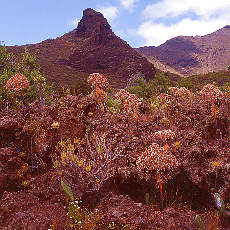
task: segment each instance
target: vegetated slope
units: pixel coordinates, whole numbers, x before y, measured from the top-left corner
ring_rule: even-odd
[[[141,47],[136,49],[139,53],[150,58],[154,57],[164,64],[169,66],[177,71],[182,74],[188,76],[196,74],[204,74],[210,72],[223,70],[227,69],[229,65],[230,53],[230,26],[226,26],[213,33],[203,36],[179,36],[171,39],[167,41],[163,44],[157,47],[152,46],[146,47]]]
[[[43,72],[47,75],[49,80],[63,83],[72,84],[77,80],[93,72],[99,72],[105,74],[109,79],[113,86],[124,81],[132,74],[136,72],[141,71],[148,79],[153,78],[155,74],[155,67],[133,49],[124,41],[115,35],[112,31],[109,24],[102,14],[91,9],[87,9],[83,12],[83,16],[76,29],[62,36],[55,39],[49,39],[37,44],[30,45],[26,45],[30,52],[31,51],[40,50],[38,57],[38,62],[41,66]],[[16,46],[7,48],[17,54],[18,54],[24,51],[25,46]]]
[[[45,105],[42,113],[38,101],[26,106],[13,109],[6,109],[0,112],[0,159],[1,163],[0,186],[0,223],[1,229],[49,229],[53,226],[57,229],[112,229],[121,229],[130,226],[134,229],[188,229],[197,230],[195,216],[199,214],[204,223],[205,229],[218,229],[229,230],[229,216],[222,218],[220,212],[216,211],[213,198],[213,193],[219,193],[223,199],[225,203],[229,203],[230,193],[230,182],[229,178],[230,166],[230,123],[229,119],[230,111],[230,98],[228,93],[224,94],[221,102],[218,107],[213,104],[218,113],[214,113],[208,102],[202,99],[201,95],[187,94],[185,90],[186,94],[171,96],[168,102],[163,105],[159,105],[159,100],[154,96],[152,102],[142,101],[139,110],[137,123],[121,104],[118,111],[112,109],[114,105],[107,106],[105,111],[101,110],[95,97],[91,94],[85,97],[68,95],[57,100],[51,105]],[[142,158],[147,167],[151,164],[155,169],[145,170],[138,164],[140,157],[154,143],[161,151],[151,148],[146,157]],[[168,169],[161,171],[163,184],[162,189],[164,196],[163,208],[160,208],[160,189],[157,169],[161,169],[162,165]],[[61,185],[61,180],[71,188],[75,199],[74,209],[71,209],[70,200]],[[155,133],[173,131],[175,135],[171,140],[162,140]],[[148,160],[153,160],[151,151],[159,153],[156,161],[163,163],[150,164]],[[177,162],[172,169],[168,164],[172,156],[176,157]]]

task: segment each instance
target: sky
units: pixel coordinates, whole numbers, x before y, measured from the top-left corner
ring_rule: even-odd
[[[44,40],[61,36],[77,27],[78,22],[82,17],[83,10],[87,8],[91,8],[102,13],[107,19],[114,33],[126,41],[133,47],[150,46],[159,46],[171,38],[182,35],[187,36],[200,36],[211,33],[227,25],[230,25],[230,0],[0,0],[1,13],[0,14],[0,41],[4,41],[4,45],[21,45],[38,43]]]

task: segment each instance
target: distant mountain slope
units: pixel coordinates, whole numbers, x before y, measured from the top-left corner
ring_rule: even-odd
[[[160,61],[155,57],[153,56],[149,56],[140,52],[138,51],[140,50],[137,50],[142,56],[147,58],[147,60],[155,66],[155,68],[161,71],[174,74],[179,76],[184,77],[184,75],[180,73],[173,68],[165,64]]]
[[[113,85],[125,82],[130,75],[140,70],[148,79],[154,78],[155,72],[154,65],[150,63],[124,41],[115,35],[112,31],[107,21],[102,14],[91,9],[87,9],[83,11],[83,16],[77,28],[61,37],[54,39],[49,39],[37,44],[30,45],[26,45],[30,52],[31,51],[40,50],[38,57],[38,62],[41,66],[43,71],[48,77],[49,81],[55,81],[61,83],[74,84],[76,80],[86,76],[93,72],[99,72],[104,74],[109,78]],[[24,51],[24,46],[15,46],[6,48],[11,51],[18,54]]]
[[[226,70],[230,63],[230,26],[226,26],[213,33],[203,36],[181,36],[173,38],[167,41],[163,44],[157,47],[152,46],[148,47],[141,47],[136,49],[139,53],[150,58],[154,58],[158,60],[163,64],[172,68],[184,75],[203,74],[215,71]]]

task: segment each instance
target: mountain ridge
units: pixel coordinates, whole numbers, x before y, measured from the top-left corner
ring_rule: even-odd
[[[222,70],[227,70],[230,62],[230,26],[226,24],[226,26],[212,33],[202,36],[178,36],[168,40],[163,44],[157,47],[153,46],[135,48],[138,52],[150,60],[154,58],[164,65],[169,67],[178,72],[182,75],[189,76],[197,74],[205,74],[209,72],[216,72]]]
[[[156,72],[154,65],[148,62],[146,58],[142,56],[132,48],[124,41],[122,39],[115,35],[106,19],[102,14],[92,9],[89,8],[83,11],[83,16],[75,29],[55,39],[48,39],[39,43],[22,46],[15,46],[7,47],[8,50],[18,55],[23,52],[26,46],[30,52],[35,52],[36,48],[40,50],[38,54],[38,64],[40,64],[42,70],[48,77],[48,81],[54,81],[73,85],[79,80],[86,77],[93,72],[99,72],[106,75],[109,78],[112,85],[122,84],[127,81],[129,76],[136,72],[141,72],[149,79],[153,78]]]

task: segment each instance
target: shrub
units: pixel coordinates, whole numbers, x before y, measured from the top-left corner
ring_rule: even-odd
[[[25,89],[29,90],[30,88],[29,82],[27,78],[22,74],[16,73],[18,74],[13,75],[7,82],[6,85],[6,89],[11,92],[17,94],[21,94],[22,90]]]
[[[27,51],[26,47],[24,53],[22,53],[20,58],[16,58],[12,53],[8,53],[5,48],[0,46],[0,87],[1,85],[0,96],[7,101],[11,101],[10,95],[4,86],[6,86],[6,83],[9,90],[10,86],[12,88],[9,84],[10,80],[7,84],[7,82],[9,79],[17,74],[20,76],[24,76],[29,82],[30,88],[26,87],[29,90],[20,90],[21,96],[23,96],[25,102],[29,103],[37,99],[44,98],[45,101],[50,101],[50,97],[53,92],[53,86],[49,86],[46,82],[46,78],[42,75],[40,71],[40,66],[36,62],[36,57],[37,53],[32,54]]]
[[[97,73],[94,73],[90,74],[87,80],[87,83],[92,85],[90,86],[94,89],[98,88],[106,90],[104,89],[107,89],[109,86],[109,84],[106,78],[103,74]]]
[[[97,102],[99,106],[102,111],[103,113],[104,111],[105,102],[107,98],[107,93],[103,90],[106,90],[109,86],[109,84],[105,76],[101,74],[97,73],[94,73],[90,74],[87,80],[88,84],[91,84],[91,86],[93,89],[92,94]]]
[[[204,101],[211,102],[216,102],[217,100],[221,100],[223,98],[223,94],[217,87],[212,84],[207,84],[207,86],[206,84],[200,92],[199,95]]]
[[[174,167],[177,166],[177,160],[175,156],[170,153],[169,153],[167,149],[163,147],[161,147],[156,143],[152,143],[139,157],[137,161],[137,165],[140,170],[142,170],[146,169],[149,171],[156,171],[157,175],[157,184],[159,185],[160,191],[161,203],[161,207],[163,210],[163,200],[164,200],[163,196],[162,187],[163,183],[162,176],[162,171],[169,170]],[[165,136],[165,140],[167,136]]]
[[[137,73],[132,75],[131,76],[128,80],[127,86],[126,89],[129,93],[134,94],[135,94],[139,97],[144,99],[148,99],[151,96],[152,92],[152,86],[146,82],[144,75],[141,73]]]
[[[219,103],[223,98],[223,94],[217,87],[212,84],[207,84],[207,85],[203,87],[203,88],[198,95],[201,103],[205,103],[206,102],[211,103],[211,113],[214,119],[216,119],[217,114],[218,110],[218,108],[217,106]]]

